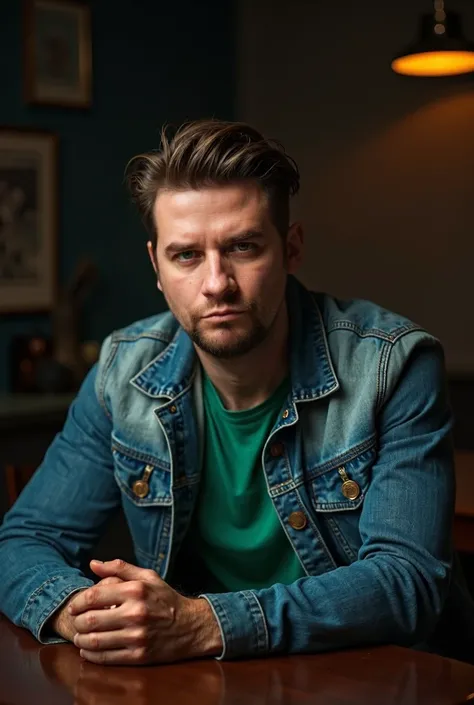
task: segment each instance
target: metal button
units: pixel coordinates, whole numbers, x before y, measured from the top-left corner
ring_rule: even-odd
[[[283,443],[280,442],[276,442],[270,446],[270,453],[272,457],[278,457],[283,455],[284,453],[284,447]]]
[[[307,520],[304,512],[300,511],[296,511],[291,513],[288,520],[291,527],[296,530],[301,530],[305,528],[307,524]]]
[[[132,486],[132,489],[136,496],[141,499],[145,498],[148,494],[149,490],[149,485],[148,481],[153,471],[154,467],[148,464],[145,467],[143,475],[141,479],[134,482]]]
[[[149,489],[149,485],[147,481],[143,480],[139,480],[134,482],[132,488],[134,493],[137,497],[141,499],[147,496]]]
[[[175,405],[171,405],[169,411],[170,409],[170,413],[175,414],[177,411],[177,407]]]
[[[341,490],[344,496],[348,499],[353,501],[359,497],[361,490],[359,485],[355,481],[351,480],[346,480],[342,485]]]
[[[283,420],[284,419],[287,419],[289,415],[289,410],[287,409],[286,408],[282,415]]]

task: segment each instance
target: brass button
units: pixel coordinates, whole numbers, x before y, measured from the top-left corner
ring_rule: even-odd
[[[348,499],[353,501],[359,497],[361,491],[359,485],[355,481],[351,480],[346,480],[342,485],[341,490],[344,496]]]
[[[287,419],[289,415],[289,410],[287,409],[286,408],[282,415],[283,420],[284,419]]]
[[[149,485],[148,481],[154,469],[153,465],[147,464],[145,467],[142,478],[134,482],[132,486],[132,490],[138,498],[142,499],[148,495],[149,491]]]
[[[171,405],[169,411],[170,409],[170,413],[175,414],[177,411],[177,407],[175,405]]]
[[[149,491],[149,485],[147,481],[143,480],[138,480],[134,482],[132,487],[133,491],[138,498],[142,498],[146,497]]]
[[[307,520],[304,512],[300,511],[296,511],[291,513],[288,520],[291,527],[296,530],[301,530],[305,528],[307,524]]]
[[[278,457],[283,455],[284,453],[284,447],[283,443],[280,442],[276,442],[270,446],[270,453],[272,457]]]

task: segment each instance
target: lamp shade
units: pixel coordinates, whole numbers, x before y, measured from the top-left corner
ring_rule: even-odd
[[[403,75],[428,77],[449,76],[468,73],[474,71],[474,43],[465,39],[462,30],[461,18],[457,13],[447,12],[443,22],[437,22],[436,15],[426,14],[421,17],[419,37],[418,41],[394,58],[391,65],[395,72]]]

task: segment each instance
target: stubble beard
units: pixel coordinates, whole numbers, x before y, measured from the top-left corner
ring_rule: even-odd
[[[184,328],[195,345],[208,354],[220,359],[230,359],[245,355],[262,343],[267,336],[269,331],[257,315],[255,310],[255,306],[249,306],[243,315],[250,317],[250,326],[247,331],[240,333],[240,336],[236,331],[234,340],[221,343],[217,340],[219,330],[228,331],[233,331],[233,324],[230,322],[222,322],[215,330],[214,336],[211,332],[203,332],[200,327],[201,319],[193,319],[189,327]]]

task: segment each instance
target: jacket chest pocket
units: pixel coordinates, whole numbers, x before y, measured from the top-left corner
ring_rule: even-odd
[[[112,450],[114,461],[114,472],[117,483],[125,497],[138,507],[172,505],[171,484],[171,475],[170,471],[160,466],[156,461],[148,462],[139,454],[130,449],[126,449],[122,446],[113,445]]]
[[[350,450],[308,473],[308,483],[311,505],[326,542],[338,564],[347,564],[356,560],[361,543],[359,524],[365,498],[370,485],[373,465],[377,454],[375,442],[361,451],[357,449]]]
[[[114,461],[114,475],[122,494],[122,505],[132,539],[135,553],[139,565],[154,568],[159,574],[169,552],[172,512],[171,473],[156,462],[150,462],[140,454],[123,446],[111,445]]]

